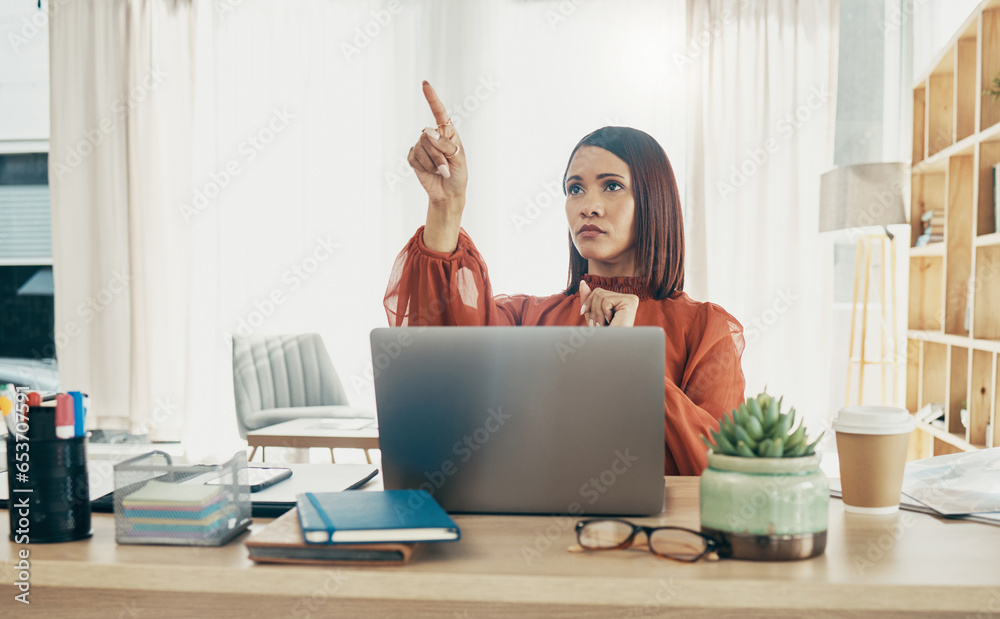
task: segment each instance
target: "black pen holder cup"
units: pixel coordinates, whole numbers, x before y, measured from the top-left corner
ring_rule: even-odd
[[[16,544],[66,542],[87,538],[92,535],[90,498],[86,454],[86,437],[63,439],[31,439],[18,441],[8,435],[6,446],[9,501],[10,540]]]

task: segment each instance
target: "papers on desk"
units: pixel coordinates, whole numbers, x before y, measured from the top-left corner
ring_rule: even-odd
[[[904,510],[918,512],[949,519],[977,522],[987,524],[1000,525],[1000,512],[983,513],[964,515],[945,515],[903,493],[901,496],[900,508]],[[832,478],[830,481],[830,493],[832,497],[841,498],[841,487],[839,478]]]
[[[376,420],[368,418],[332,418],[328,419],[317,419],[315,423],[308,429],[323,430],[356,430],[372,428],[376,428]]]
[[[902,490],[911,497],[944,515],[958,515],[1000,512],[1000,447],[967,452],[945,455],[907,463]]]

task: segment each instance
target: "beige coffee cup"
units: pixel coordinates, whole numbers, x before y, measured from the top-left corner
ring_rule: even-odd
[[[833,424],[838,448],[843,503],[847,512],[869,514],[890,514],[898,511],[909,438],[914,426],[910,413],[904,408],[872,406],[855,406],[842,408]]]

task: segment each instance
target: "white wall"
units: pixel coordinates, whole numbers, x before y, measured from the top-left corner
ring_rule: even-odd
[[[49,129],[48,16],[46,11],[48,3],[43,3],[43,9],[39,10],[34,0],[4,0],[0,5],[0,152],[46,152]]]

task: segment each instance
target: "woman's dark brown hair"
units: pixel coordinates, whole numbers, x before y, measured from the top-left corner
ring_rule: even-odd
[[[620,158],[629,166],[635,204],[634,226],[635,242],[635,273],[646,285],[652,298],[663,299],[683,290],[684,276],[684,236],[681,206],[675,177],[670,163],[664,151],[654,138],[642,131],[627,127],[606,126],[593,132],[581,139],[571,153],[563,180],[563,189],[566,194],[566,180],[572,160],[581,146],[589,145],[605,149]],[[570,254],[568,284],[565,294],[570,295],[578,291],[579,283],[588,269],[588,261],[577,252],[570,230],[569,236]]]

